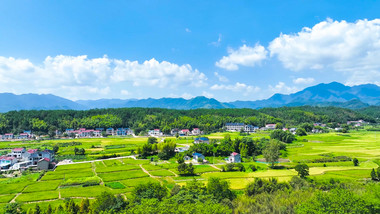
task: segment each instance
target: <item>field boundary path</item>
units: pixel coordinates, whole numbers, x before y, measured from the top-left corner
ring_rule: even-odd
[[[147,174],[152,178],[160,182],[161,186],[163,184],[162,180],[158,178],[160,178],[161,177],[151,175],[149,172],[150,171],[148,171],[144,168],[143,168],[141,164],[139,165],[140,167],[143,171],[143,172]]]
[[[136,156],[132,155],[130,156],[126,156],[111,158],[106,159],[92,160],[88,161],[74,162],[59,162],[56,166],[64,165],[77,164],[86,163],[90,163],[97,162],[105,160],[115,160],[120,159],[131,158],[136,160]]]
[[[100,180],[100,182],[101,180],[100,185],[104,185],[104,182],[102,178],[98,176],[97,172],[96,171],[96,166],[94,162],[91,163],[92,167],[92,170],[95,176],[101,179]],[[103,163],[104,165],[104,162]]]
[[[220,171],[221,171],[221,169],[217,167],[213,164],[210,164],[210,166]]]
[[[167,170],[175,175],[175,177],[179,177],[180,176],[171,170],[169,169]]]

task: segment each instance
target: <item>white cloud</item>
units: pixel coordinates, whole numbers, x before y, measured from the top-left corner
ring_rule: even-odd
[[[185,31],[189,33],[192,31],[188,28],[185,28]]]
[[[372,71],[359,71],[353,72],[353,73],[347,80],[345,84],[350,86],[363,84],[370,83],[380,86],[380,72],[375,70],[370,70]]]
[[[114,59],[110,59],[106,56],[91,59],[86,56],[66,56],[61,55],[54,57],[48,56],[41,64],[34,64],[27,59],[20,59],[0,57],[0,91],[4,92],[21,93],[52,93],[57,95],[74,99],[93,99],[112,95],[112,91],[126,95],[128,91],[121,91],[121,88],[136,86],[159,88],[169,88],[174,89],[179,86],[184,87],[199,87],[207,85],[207,77],[196,69],[193,69],[189,64],[179,65],[165,61],[159,62],[154,59],[141,63],[134,61]]]
[[[168,97],[173,98],[179,98],[190,99],[195,97],[195,96],[189,93],[185,93],[187,92],[184,93],[181,95],[171,93]]]
[[[130,92],[127,90],[121,90],[120,92],[121,94],[126,96],[130,95]]]
[[[316,80],[313,78],[295,78],[297,79],[293,79],[293,83],[298,84],[310,84],[314,82]]]
[[[254,67],[255,65],[260,64],[263,60],[267,58],[267,50],[262,46],[258,44],[257,44],[253,47],[249,47],[244,44],[244,45],[239,48],[238,50],[228,49],[228,56],[223,56],[219,61],[215,63],[216,66],[227,70],[238,70],[240,65],[241,66]]]
[[[269,90],[273,92],[274,93],[289,94],[294,93],[300,90],[296,87],[292,87],[288,86],[283,82],[279,82],[278,84],[274,86],[270,85],[269,86]]]
[[[238,82],[234,85],[232,85],[216,84],[210,87],[211,90],[227,90],[235,92],[241,92],[246,96],[252,93],[256,93],[256,92],[260,91],[260,88],[256,86],[247,85],[243,83]]]
[[[210,44],[216,47],[219,47],[222,41],[222,34],[219,34],[218,37],[217,41],[211,42]]]
[[[186,85],[187,86],[189,85],[197,87],[208,85],[206,83],[207,77],[196,69],[194,71],[189,64],[179,66],[179,65],[164,61],[160,62],[154,59],[150,59],[152,60],[146,61],[141,64],[136,61],[130,61],[114,60],[115,65],[111,79],[116,82],[132,82],[134,86],[153,86],[163,88],[168,87],[175,88],[180,85],[182,86]]]
[[[203,90],[202,95],[208,98],[213,98],[214,96],[214,94],[204,91]]]
[[[220,82],[228,82],[229,81],[227,77],[221,75],[217,72],[214,72],[215,77],[217,77]]]
[[[354,23],[343,21],[334,21],[330,19],[321,22],[310,28],[305,27],[299,32],[295,34],[282,34],[271,42],[269,48],[271,56],[277,56],[286,68],[296,71],[309,69],[335,71],[343,72],[352,78],[357,75],[357,71],[362,72],[367,71],[372,74],[367,81],[374,82],[380,68],[380,19],[368,20],[359,20]]]

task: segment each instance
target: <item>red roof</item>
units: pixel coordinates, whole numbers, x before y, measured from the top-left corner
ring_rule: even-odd
[[[1,160],[13,160],[16,158],[14,157],[1,156],[0,159]]]
[[[45,161],[50,162],[50,159],[48,158],[44,158],[40,160],[37,162]]]
[[[189,129],[183,129],[180,131],[185,132],[189,132]]]
[[[238,155],[238,153],[234,152],[230,155],[234,156]]]
[[[199,130],[199,128],[195,128],[192,130]]]
[[[38,151],[38,149],[30,149],[29,148],[28,153],[34,153]]]
[[[25,149],[23,148],[14,148],[13,151],[23,151]]]
[[[5,133],[7,134],[3,134],[6,135],[13,135],[13,133]]]

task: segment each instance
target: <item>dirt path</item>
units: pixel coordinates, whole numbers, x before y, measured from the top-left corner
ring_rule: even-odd
[[[163,184],[162,180],[158,179],[161,177],[151,175],[145,168],[143,168],[141,164],[139,165],[141,169],[142,169],[144,173],[148,174],[151,178],[153,178],[158,181],[159,181],[162,186]]]
[[[179,177],[179,175],[174,172],[173,171],[168,169],[168,171],[169,171],[175,175],[175,177]]]
[[[21,192],[19,193],[17,193],[15,197],[10,201],[10,203],[14,203],[16,198],[21,194],[23,194]]]
[[[221,171],[221,169],[212,164],[210,166],[220,171]]]
[[[95,176],[100,178],[100,182],[101,180],[100,185],[104,185],[104,182],[101,177],[99,177],[97,173],[96,170],[96,166],[94,162],[92,164],[92,170]],[[103,163],[104,165],[104,162]]]

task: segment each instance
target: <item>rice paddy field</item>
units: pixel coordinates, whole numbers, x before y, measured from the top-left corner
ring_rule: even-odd
[[[276,178],[280,181],[288,181],[298,173],[292,167],[303,161],[310,166],[310,177],[314,179],[336,179],[362,181],[369,179],[372,168],[377,168],[380,158],[380,132],[354,131],[345,134],[337,133],[314,134],[297,138],[297,141],[287,146],[287,153],[282,156],[290,162],[279,163],[281,169],[269,169],[266,163],[249,162],[243,163],[246,168],[252,164],[257,166],[260,170],[253,172],[249,170],[245,172],[221,172],[222,158],[214,164],[195,165],[196,176],[178,176],[177,165],[174,160],[153,162],[146,160],[136,160],[132,158],[119,157],[105,160],[95,160],[101,155],[116,154],[122,156],[129,156],[133,150],[147,142],[147,138],[110,138],[88,139],[74,139],[36,142],[0,142],[0,148],[5,150],[17,147],[36,148],[45,148],[60,143],[78,142],[82,144],[77,147],[86,149],[86,158],[81,162],[65,165],[60,165],[53,171],[23,175],[13,178],[0,178],[0,207],[10,202],[20,202],[26,210],[38,203],[42,207],[46,207],[49,203],[53,206],[63,203],[64,198],[73,198],[79,201],[83,198],[93,199],[103,191],[108,191],[128,198],[136,185],[150,181],[159,182],[169,188],[177,184],[182,185],[195,178],[205,183],[211,177],[218,177],[229,181],[231,188],[237,190],[245,189],[246,185],[257,177],[262,178]],[[354,166],[352,161],[342,161],[319,163],[314,161],[326,157],[337,157],[346,156],[350,158],[358,158],[360,162],[359,166]],[[72,155],[74,146],[69,146],[58,149],[61,156]],[[177,144],[192,144],[192,137],[177,140]],[[207,136],[212,139],[222,139],[226,133],[216,133]],[[257,133],[249,136],[257,139],[270,136],[268,133]],[[237,133],[230,133],[231,138],[240,137]]]

